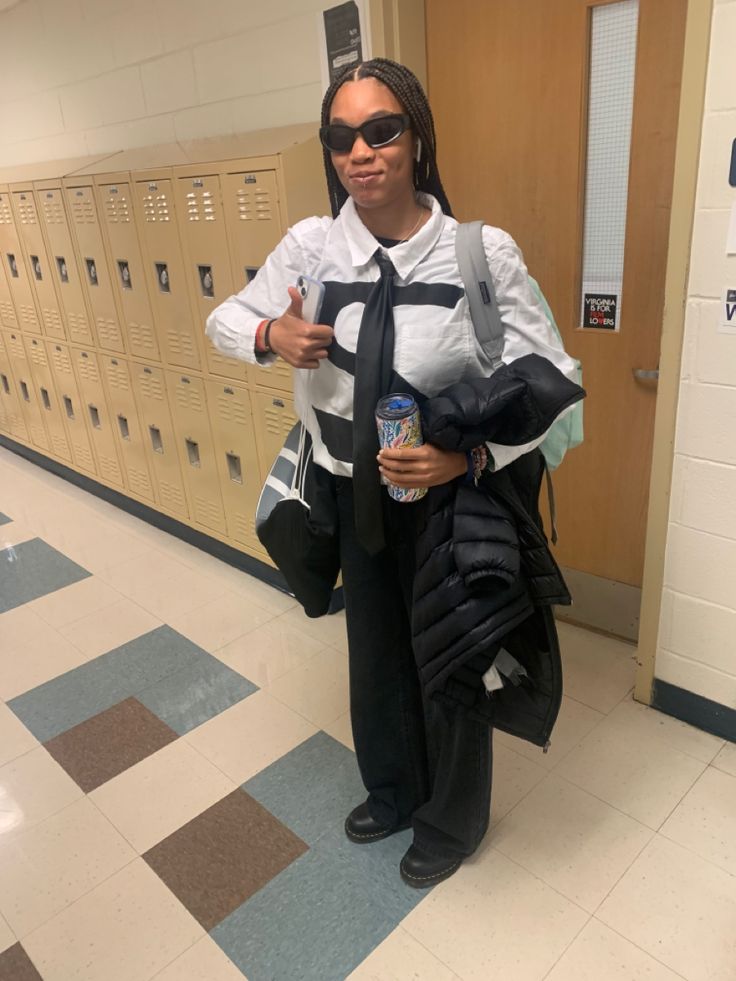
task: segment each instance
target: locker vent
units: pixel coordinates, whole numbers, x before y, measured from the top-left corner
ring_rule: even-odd
[[[169,510],[181,513],[187,511],[184,498],[182,492],[177,486],[163,480],[159,480],[159,489],[162,504]]]
[[[95,469],[93,458],[88,448],[84,445],[75,441],[73,444],[73,452],[77,460],[78,464],[81,468],[94,473]]]
[[[24,362],[26,361],[26,356],[22,341],[17,335],[10,335],[7,341],[9,352],[14,359]]]
[[[15,324],[16,320],[14,310],[10,302],[6,301],[0,301],[0,319],[6,324]]]
[[[102,347],[117,348],[122,346],[120,332],[115,321],[110,318],[98,317],[95,321],[99,340]]]
[[[51,439],[52,447],[57,456],[67,460],[71,460],[71,455],[67,441],[63,436],[56,434],[52,434]]]
[[[245,221],[254,220],[273,220],[273,213],[271,196],[268,190],[256,187],[251,189],[239,188],[237,192],[239,219]]]
[[[177,384],[175,395],[178,405],[183,409],[200,413],[204,412],[204,405],[199,392],[196,388],[192,389]]]
[[[20,305],[21,321],[28,329],[37,328],[38,326],[38,321],[35,308],[29,305]]]
[[[181,333],[172,328],[167,331],[167,339],[169,350],[172,354],[178,354],[187,359],[187,363],[191,362],[197,362],[196,352],[194,344],[190,335],[186,333]]]
[[[186,196],[187,200],[187,208],[188,220],[196,222],[203,220],[213,222],[217,220],[215,204],[215,199],[211,191],[202,189],[188,192]]]
[[[30,426],[31,432],[31,439],[33,443],[42,448],[48,450],[49,448],[49,444],[46,433],[42,426],[35,423]]]
[[[9,202],[5,195],[0,195],[0,224],[12,224],[13,219]]]
[[[144,196],[143,201],[143,209],[146,222],[168,222],[171,220],[169,212],[168,201],[165,194],[160,193],[155,195],[151,194]]]
[[[126,196],[117,196],[108,195],[104,201],[104,205],[107,218],[110,223],[130,223],[131,220],[128,200]]]
[[[100,453],[99,455],[101,475],[112,483],[120,485],[123,483],[119,466],[116,459],[107,456]]]
[[[105,366],[105,370],[110,387],[117,390],[126,392],[130,390],[130,386],[126,370],[124,366],[108,361]]]
[[[45,199],[42,206],[44,219],[47,225],[64,223],[64,216],[63,207],[59,198],[55,197]]]
[[[76,194],[72,200],[72,215],[73,219],[76,224],[95,224],[95,209],[91,198],[86,195],[78,196]]]
[[[222,527],[222,511],[215,503],[200,496],[194,496],[195,514],[195,520],[204,525],[209,527],[218,528]]]
[[[143,349],[147,352],[156,352],[156,345],[153,330],[149,325],[130,322],[128,324],[128,331],[132,349]]]
[[[55,348],[52,353],[52,361],[55,369],[62,374],[71,375],[72,373],[72,368],[71,361],[67,352],[63,349],[57,349]]]
[[[81,356],[77,361],[79,373],[82,378],[92,383],[99,384],[100,380],[99,373],[94,362]]]
[[[28,197],[24,199],[18,196],[18,211],[21,223],[25,225],[37,226],[37,216],[35,206],[32,198]]]
[[[45,326],[48,333],[58,333],[63,334],[63,328],[61,319],[58,310],[45,308],[43,310],[43,317]]]
[[[67,318],[72,340],[79,338],[80,340],[89,339],[89,334],[86,316],[67,311]]]
[[[31,342],[30,359],[35,365],[39,365],[44,367],[47,366],[47,361],[42,347],[36,342]]]
[[[160,379],[156,377],[147,375],[139,377],[140,390],[143,398],[161,402],[165,399],[163,385]]]
[[[222,394],[217,400],[217,408],[219,419],[224,422],[229,422],[245,426],[248,422],[248,413],[247,409],[242,403],[229,399]]]
[[[148,473],[128,465],[126,469],[131,490],[143,497],[152,498],[152,489]]]

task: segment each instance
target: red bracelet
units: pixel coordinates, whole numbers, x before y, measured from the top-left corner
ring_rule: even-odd
[[[255,339],[255,351],[262,354],[268,353],[270,349],[264,342],[263,336],[265,329],[269,322],[266,318],[259,323],[259,324],[256,330]]]

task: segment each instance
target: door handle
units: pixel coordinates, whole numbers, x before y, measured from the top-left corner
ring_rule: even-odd
[[[647,369],[637,368],[632,370],[632,374],[636,380],[658,380],[659,376],[659,369]]]

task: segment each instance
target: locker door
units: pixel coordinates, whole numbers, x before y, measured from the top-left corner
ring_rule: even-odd
[[[89,429],[97,461],[98,476],[117,487],[124,487],[123,475],[117,452],[112,420],[108,411],[103,384],[96,355],[90,351],[72,349],[71,355],[82,401],[82,411],[87,414]]]
[[[214,435],[217,463],[229,537],[239,543],[263,551],[255,531],[255,513],[262,483],[252,420],[249,394],[246,389],[214,381],[207,381],[206,388]]]
[[[273,394],[260,391],[252,393],[255,432],[262,475],[265,479],[288,434],[297,420],[292,400]]]
[[[177,219],[184,246],[195,315],[203,330],[208,314],[220,303],[234,292],[231,273],[229,251],[222,205],[219,178],[215,176],[177,178],[176,183]],[[205,339],[206,360],[211,373],[244,381],[246,376],[244,364],[238,360],[224,357]]]
[[[40,215],[50,247],[51,269],[61,303],[70,342],[94,347],[96,342],[85,302],[81,276],[73,244],[72,235],[65,210],[63,194],[60,187],[38,191],[37,196]]]
[[[47,453],[51,451],[51,444],[34,384],[29,361],[23,342],[22,335],[18,332],[10,332],[5,334],[4,340],[20,400],[20,406],[29,435],[31,443]]]
[[[68,346],[48,341],[46,342],[50,368],[61,405],[75,468],[93,475],[98,474],[86,420],[86,414],[77,385]]]
[[[165,378],[162,369],[132,362],[129,367],[139,410],[139,417],[150,468],[153,475],[156,499],[162,509],[181,519],[189,519],[189,512],[177,447],[177,443],[168,403]]]
[[[283,232],[279,204],[278,190],[275,171],[261,171],[257,172],[229,174],[221,176],[226,224],[230,241],[233,277],[236,289],[242,288],[262,264],[281,239]]]
[[[168,391],[174,426],[177,435],[184,477],[189,494],[191,516],[196,523],[225,535],[226,526],[213,440],[209,421],[203,380],[195,376],[166,372]]]
[[[83,286],[93,317],[99,348],[123,353],[125,349],[108,268],[93,190],[88,186],[66,189],[66,202],[78,248]]]
[[[62,409],[56,391],[46,349],[43,341],[39,338],[26,336],[24,340],[32,377],[36,392],[37,400],[43,411],[52,451],[59,458],[70,464],[73,459],[71,449],[64,422]]]
[[[150,502],[154,501],[153,486],[149,471],[144,444],[127,364],[122,358],[100,355],[99,359],[108,394],[108,404],[122,462],[130,491]]]
[[[196,370],[201,367],[200,349],[197,334],[204,336],[204,323],[195,322],[187,288],[185,267],[177,231],[172,180],[160,179],[155,181],[140,181],[135,183],[135,204],[145,265],[145,274],[154,310],[155,325],[158,339],[166,364]]]
[[[28,432],[21,409],[17,388],[13,373],[9,356],[2,335],[0,335],[0,413],[3,421],[0,425],[4,426],[4,431],[15,439],[26,443],[30,442]]]
[[[115,290],[122,313],[128,348],[133,355],[150,360],[160,360],[160,354],[153,324],[153,317],[143,270],[143,265],[135,222],[131,189],[129,183],[103,184],[98,187],[101,218],[109,241],[111,257],[111,270]]]
[[[15,330],[20,329],[14,305],[13,298],[8,283],[6,275],[6,256],[0,253],[0,325]]]
[[[43,330],[47,336],[59,339],[65,339],[65,330],[60,303],[56,293],[51,267],[33,193],[29,190],[11,192],[11,199],[16,221],[16,227],[20,237],[32,289],[35,293]]]
[[[34,298],[12,212],[10,193],[2,191],[0,195],[0,251],[8,284],[18,316],[20,329],[30,333],[41,334],[41,324],[36,310]]]

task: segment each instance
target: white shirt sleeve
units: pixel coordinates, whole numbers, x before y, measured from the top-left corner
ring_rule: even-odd
[[[565,351],[558,336],[529,280],[528,271],[519,248],[509,234],[501,233],[500,243],[498,229],[484,228],[484,245],[494,285],[499,310],[504,327],[504,344],[502,360],[507,364],[525,355],[533,353],[547,358],[568,378],[577,383],[578,379],[577,363]],[[492,469],[498,470],[524,454],[538,447],[546,437],[546,432],[537,439],[527,444],[512,446],[487,442],[493,460]],[[572,411],[571,406],[561,414]]]
[[[299,275],[311,273],[321,254],[325,234],[331,223],[331,218],[308,218],[291,228],[269,256],[252,281],[238,293],[230,297],[213,310],[206,321],[206,334],[222,354],[251,363],[267,366],[275,361],[275,355],[255,355],[256,329],[262,320],[279,317],[289,306],[288,286],[294,286]]]

